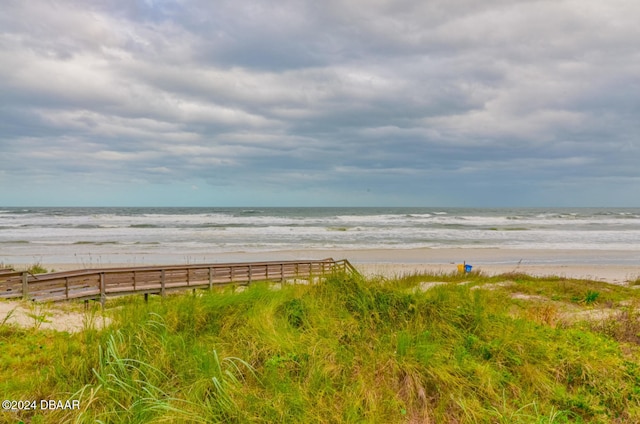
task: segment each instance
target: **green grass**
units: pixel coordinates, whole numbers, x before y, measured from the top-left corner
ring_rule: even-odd
[[[640,375],[638,295],[632,288],[557,278],[535,278],[517,274],[490,277],[474,274],[412,275],[391,279],[368,279],[339,275],[317,285],[284,285],[279,291],[258,282],[239,294],[230,289],[151,298],[147,304],[138,296],[108,301],[106,313],[114,319],[111,328],[69,334],[0,325],[0,391],[6,399],[31,399],[80,400],[80,410],[34,411],[0,411],[0,421],[42,423],[252,422],[519,423],[623,423],[640,421]],[[562,320],[558,316],[593,311],[600,307],[618,311],[618,315],[596,321]],[[426,291],[414,290],[421,282],[446,282]]]
[[[35,263],[28,268],[27,271],[32,274],[42,274],[44,273],[53,272],[53,270],[50,271],[44,267],[39,263]]]
[[[33,264],[32,264],[27,267],[18,267],[18,270],[28,272],[33,275],[37,274],[41,274],[50,272],[54,272],[54,270],[49,270],[44,267],[38,262]],[[0,269],[5,268],[11,269],[15,269],[14,265],[6,264],[0,262]]]

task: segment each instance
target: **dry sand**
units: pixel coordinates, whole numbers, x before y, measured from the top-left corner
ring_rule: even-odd
[[[517,265],[505,265],[489,264],[487,265],[473,265],[473,270],[488,275],[495,275],[514,272],[528,274],[534,276],[556,276],[567,278],[593,280],[622,285],[635,280],[640,276],[640,269],[636,267],[620,265]],[[434,273],[447,273],[456,272],[457,264],[403,264],[395,263],[393,264],[357,264],[356,266],[363,274],[372,276],[377,275],[392,277],[421,272]]]
[[[27,328],[55,330],[73,333],[81,331],[87,328],[101,328],[109,324],[109,319],[102,316],[101,312],[89,311],[85,312],[78,309],[77,305],[61,303],[53,305],[49,304],[42,304],[26,301],[0,301],[0,324],[4,323],[11,325],[15,325]]]
[[[190,263],[211,263],[316,259],[332,257],[336,259],[347,259],[365,275],[393,277],[422,272],[435,273],[447,273],[456,272],[457,264],[465,262],[473,266],[473,270],[489,275],[516,272],[539,276],[553,276],[600,281],[615,284],[624,284],[640,279],[640,252],[628,251],[502,249],[465,249],[386,249],[350,250],[306,250],[271,252],[232,252],[205,257],[202,261],[190,261]],[[77,308],[73,309],[70,305],[36,306],[28,302],[12,302],[0,301],[0,324],[9,315],[5,322],[24,326],[63,331],[81,331],[91,318]],[[100,265],[90,266],[83,264],[57,264],[41,263],[44,267],[58,271],[78,269],[142,265],[152,265],[152,263],[109,263],[102,261]],[[155,263],[174,264],[185,263],[184,258],[177,255]],[[92,319],[95,325],[105,325],[105,319]]]
[[[552,250],[530,249],[497,249],[443,248],[435,249],[422,248],[416,249],[306,250],[263,252],[231,252],[212,255],[195,260],[191,258],[189,263],[209,263],[319,259],[331,257],[335,259],[347,259],[366,275],[380,275],[391,277],[409,273],[422,272],[447,273],[456,271],[457,264],[465,262],[473,266],[473,270],[490,275],[512,272],[526,273],[536,276],[557,276],[569,278],[587,279],[619,284],[637,280],[640,276],[640,252],[632,251],[597,250]],[[111,263],[103,261],[94,267],[107,267],[164,264],[185,264],[184,257],[177,255],[173,257],[163,257],[161,261],[145,263]],[[52,264],[42,263],[44,267],[60,271],[92,267],[85,264]]]
[[[458,264],[465,263],[471,265],[473,270],[489,275],[516,272],[539,276],[558,276],[567,278],[586,279],[606,282],[614,284],[625,284],[630,281],[636,281],[640,276],[640,252],[629,251],[593,250],[547,250],[525,249],[476,249],[391,249],[335,251],[330,255],[336,259],[347,258],[362,272],[367,275],[381,275],[389,277],[419,272],[442,273],[456,272]],[[315,256],[309,257],[321,258],[325,252],[318,251]]]

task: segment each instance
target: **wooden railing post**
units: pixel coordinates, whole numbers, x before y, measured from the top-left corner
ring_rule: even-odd
[[[69,281],[68,277],[65,277],[65,296],[66,300],[69,300]]]
[[[104,272],[100,274],[100,302],[103,309],[105,307],[106,297],[105,276]]]
[[[213,282],[213,267],[209,267],[208,280],[209,278],[209,290],[212,290]]]
[[[22,296],[24,300],[28,300],[28,272],[26,271],[22,273]]]
[[[161,296],[165,297],[165,288],[166,278],[165,271],[163,268],[161,271]]]
[[[252,280],[252,266],[253,265],[249,264],[248,269],[248,283],[251,284]]]

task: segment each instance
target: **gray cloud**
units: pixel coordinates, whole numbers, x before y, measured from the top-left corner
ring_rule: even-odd
[[[123,186],[142,192],[139,202],[159,203],[158,192],[144,187],[166,186],[167,205],[180,187],[196,185],[210,196],[195,201],[199,204],[224,203],[269,198],[268,193],[290,192],[285,201],[308,203],[315,199],[320,205],[348,201],[388,204],[637,204],[638,195],[640,60],[636,45],[640,30],[633,18],[640,13],[640,6],[630,1],[485,1],[352,1],[348,2],[118,1],[86,2],[72,0],[57,2],[7,2],[0,20],[0,92],[3,100],[0,109],[0,183],[11,204],[25,202],[24,189],[47,183],[62,186],[81,177],[87,191],[93,186],[111,187],[114,202]],[[461,188],[469,192],[464,196],[454,195]]]

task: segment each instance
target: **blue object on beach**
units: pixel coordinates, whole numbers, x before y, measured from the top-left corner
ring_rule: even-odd
[[[471,272],[472,268],[472,265],[469,265],[465,264],[464,269],[465,267],[465,272],[467,273]]]

